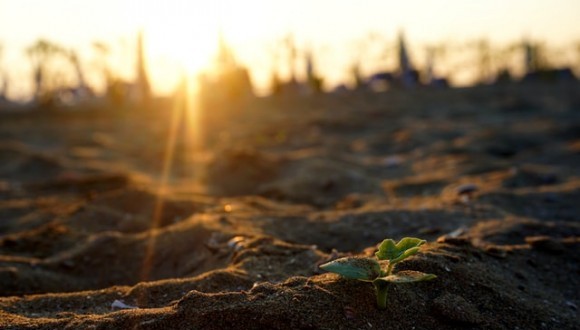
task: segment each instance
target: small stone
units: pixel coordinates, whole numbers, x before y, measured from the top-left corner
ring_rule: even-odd
[[[117,309],[137,309],[138,307],[130,305],[127,304],[120,300],[114,300],[112,304],[111,303],[111,308],[112,310]]]
[[[474,184],[470,183],[466,183],[468,184],[463,184],[457,187],[456,190],[457,194],[460,195],[471,195],[477,191],[478,191],[478,186]]]
[[[578,308],[576,304],[570,301],[566,301],[565,303],[567,307],[571,308],[572,310],[576,311]]]
[[[403,163],[403,159],[399,156],[390,156],[383,159],[383,164],[388,168],[394,168],[398,167]]]
[[[343,308],[344,314],[347,319],[352,320],[357,318],[357,314],[355,309],[353,307],[347,306]]]
[[[235,236],[228,241],[227,244],[228,247],[233,249],[236,251],[238,251],[242,249],[243,248],[246,241],[246,238],[242,236]]]

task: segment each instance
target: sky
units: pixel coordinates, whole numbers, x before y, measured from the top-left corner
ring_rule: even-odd
[[[399,31],[404,31],[415,62],[422,63],[421,47],[427,44],[485,38],[499,44],[518,41],[524,38],[546,42],[550,46],[563,47],[580,40],[580,1],[576,0],[414,0],[400,1],[378,0],[299,0],[287,1],[248,0],[242,1],[228,0],[203,1],[163,0],[0,0],[0,74],[9,80],[9,96],[22,99],[31,93],[31,66],[23,50],[41,37],[78,51],[88,80],[97,85],[103,81],[94,69],[97,58],[92,42],[101,40],[111,48],[107,62],[121,76],[130,79],[134,74],[134,48],[137,31],[142,30],[145,36],[145,44],[149,74],[155,91],[166,95],[173,90],[184,72],[192,74],[206,67],[216,50],[220,32],[234,50],[239,61],[250,68],[253,81],[263,89],[274,67],[284,76],[289,72],[283,59],[274,60],[275,48],[283,36],[291,33],[299,49],[311,48],[314,52],[317,69],[329,84],[336,84],[347,79],[349,67],[356,57],[361,59],[367,72],[386,68],[388,61],[383,58],[379,49],[374,49],[363,41],[372,31],[381,40],[394,41]],[[441,72],[448,74],[451,69],[442,68]]]

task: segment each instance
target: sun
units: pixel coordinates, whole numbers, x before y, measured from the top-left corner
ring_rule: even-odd
[[[173,62],[180,67],[184,69],[190,74],[197,73],[208,66],[217,48],[217,28],[214,27],[201,29],[187,25],[183,26],[177,26],[173,25],[154,26],[150,25],[144,28],[144,32],[148,43],[147,50],[150,58],[160,57]]]
[[[185,70],[189,74],[196,74],[208,67],[217,49],[220,20],[217,7],[209,2],[185,1],[172,0],[163,2],[153,1],[133,2],[140,8],[135,8],[137,15],[133,18],[144,33],[147,55],[151,63],[161,58],[165,62],[173,62],[175,66]]]
[[[173,0],[162,1],[148,0],[129,0],[122,2],[128,25],[143,31],[146,61],[153,87],[161,95],[171,94],[179,85],[185,75],[189,78],[196,77],[201,73],[211,74],[216,69],[215,62],[221,36],[233,51],[237,60],[252,68],[264,67],[263,59],[256,62],[256,49],[260,49],[258,42],[264,42],[264,34],[273,33],[268,27],[275,25],[268,13],[275,9],[267,2],[256,0],[239,1],[231,0],[199,1]]]

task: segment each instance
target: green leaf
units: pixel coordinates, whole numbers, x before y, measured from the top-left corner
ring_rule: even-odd
[[[395,241],[391,239],[386,239],[380,244],[379,249],[375,254],[379,260],[389,260],[389,264],[393,264],[400,261],[405,259],[415,254],[419,251],[419,246],[425,243],[427,241],[416,238],[407,237],[402,239],[397,243],[395,245]]]
[[[396,274],[378,278],[374,281],[378,281],[394,283],[407,283],[425,281],[435,279],[437,276],[433,274],[429,274],[416,271],[406,270],[408,271],[401,271]]]
[[[325,270],[338,274],[346,278],[355,279],[366,281],[371,281],[380,276],[381,270],[378,261],[372,258],[350,257],[345,257],[324,264],[319,267]]]

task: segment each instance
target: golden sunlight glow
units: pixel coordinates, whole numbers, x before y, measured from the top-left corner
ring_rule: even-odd
[[[173,70],[185,70],[189,74],[195,74],[208,66],[217,47],[217,39],[219,31],[219,20],[217,14],[216,6],[208,2],[174,1],[161,2],[151,1],[144,1],[140,4],[139,15],[133,16],[136,24],[144,31],[147,54],[150,62],[157,62],[170,63],[174,65]]]
[[[151,0],[140,2],[137,15],[135,6],[126,6],[125,11],[135,25],[140,27],[144,33],[148,58],[153,62],[174,63],[174,70],[185,69],[188,74],[195,74],[209,67],[218,47],[220,33],[227,33],[227,41],[237,44],[242,44],[252,40],[256,36],[264,33],[264,23],[257,19],[266,8],[257,4],[251,5],[247,3],[227,0],[206,2],[175,0],[161,2]]]
[[[227,43],[233,46],[236,53],[241,49],[248,48],[255,50],[255,42],[264,42],[264,36],[273,33],[269,38],[273,39],[287,32],[286,27],[279,29],[264,28],[268,26],[276,26],[272,12],[282,9],[260,1],[251,0],[244,2],[228,0],[202,2],[198,1],[171,0],[162,2],[147,0],[138,3],[139,9],[135,8],[135,2],[126,2],[124,10],[130,19],[130,24],[139,27],[144,33],[146,53],[148,60],[149,71],[153,77],[164,77],[160,80],[167,81],[167,77],[180,77],[184,74],[194,76],[203,71],[211,70],[211,65],[218,48],[220,34],[225,37]],[[173,83],[166,87],[166,92],[175,89],[180,79],[173,79]],[[252,66],[256,63],[246,63]]]
[[[580,26],[577,22],[580,2],[576,0],[496,0],[480,1],[446,0],[437,1],[419,0],[398,1],[368,0],[363,2],[351,0],[303,0],[285,1],[251,0],[240,1],[232,0],[195,1],[179,0],[90,0],[82,1],[60,0],[22,0],[0,1],[0,71],[10,79],[8,94],[11,98],[26,99],[34,92],[31,65],[23,51],[41,37],[78,52],[89,84],[101,91],[104,86],[103,74],[90,63],[103,60],[116,75],[127,80],[133,79],[135,72],[135,42],[138,31],[143,31],[148,72],[154,92],[159,95],[172,95],[184,74],[191,76],[209,67],[216,52],[220,31],[234,52],[237,61],[248,68],[255,88],[262,89],[269,85],[273,68],[282,76],[289,74],[288,61],[274,49],[287,35],[292,34],[299,49],[312,48],[317,71],[324,76],[325,85],[331,86],[349,80],[353,58],[362,51],[357,46],[372,32],[382,38],[383,48],[395,39],[398,31],[405,30],[413,62],[419,66],[425,65],[425,46],[452,42],[457,45],[487,37],[494,45],[503,47],[528,37],[531,41],[546,41],[550,47],[562,48],[570,46],[580,38]],[[470,70],[459,70],[471,64],[463,64],[461,47],[454,47],[437,66],[442,74],[452,74],[453,83]],[[367,52],[363,73],[392,69],[394,55],[376,56]],[[91,45],[96,41],[104,43],[110,49],[105,62]],[[571,52],[556,64],[571,65],[577,54]]]
[[[173,34],[168,30],[164,30],[144,29],[148,38],[148,53],[151,58],[159,57],[174,63],[180,68],[184,69],[189,74],[195,74],[208,66],[215,51],[215,37],[211,38],[207,35],[193,36],[194,41],[186,42],[182,39],[178,37],[178,34]],[[170,35],[169,39],[164,37]]]

